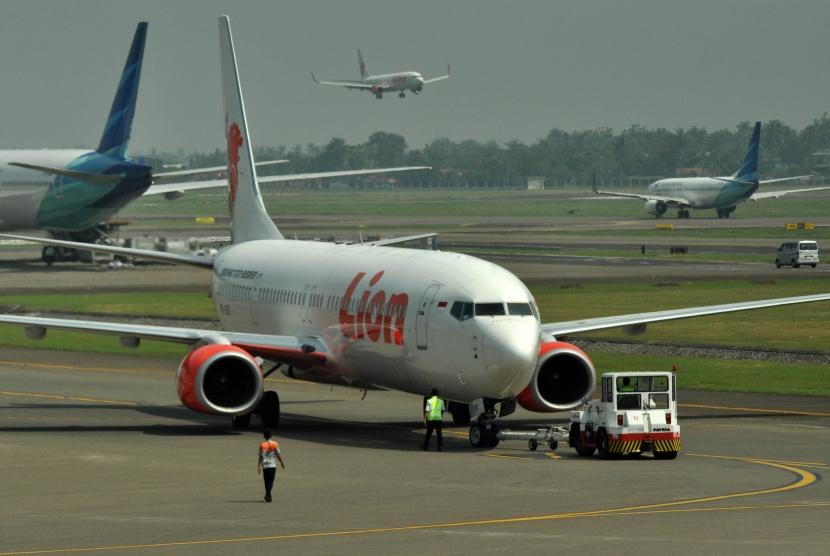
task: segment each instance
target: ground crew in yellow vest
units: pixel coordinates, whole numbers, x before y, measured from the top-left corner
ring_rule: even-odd
[[[432,388],[431,395],[426,401],[424,412],[424,420],[426,427],[426,435],[424,441],[421,446],[422,450],[427,451],[429,446],[429,442],[433,432],[436,431],[437,445],[437,450],[442,452],[442,425],[443,413],[445,409],[443,400],[438,397],[438,388]]]
[[[264,479],[265,491],[264,501],[271,503],[272,499],[271,493],[276,475],[276,463],[279,462],[284,471],[285,467],[278,443],[271,439],[271,433],[268,429],[263,432],[264,441],[259,446],[257,470],[258,474],[262,473]]]

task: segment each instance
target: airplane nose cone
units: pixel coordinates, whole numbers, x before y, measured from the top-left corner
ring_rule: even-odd
[[[530,317],[520,319],[500,320],[492,322],[483,332],[483,357],[490,385],[494,392],[492,397],[503,398],[515,396],[530,382],[538,358],[539,342],[539,329],[538,322]]]

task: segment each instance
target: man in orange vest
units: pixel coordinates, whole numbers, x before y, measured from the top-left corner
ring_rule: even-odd
[[[283,471],[285,467],[277,441],[271,440],[271,434],[270,430],[264,430],[263,435],[265,440],[260,443],[259,447],[257,471],[258,474],[263,473],[265,488],[265,495],[264,500],[270,503],[272,500],[271,492],[276,476],[276,463],[278,459]]]

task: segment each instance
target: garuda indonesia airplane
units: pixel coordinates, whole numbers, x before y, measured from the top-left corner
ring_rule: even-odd
[[[205,168],[156,174],[148,164],[127,158],[127,149],[136,107],[147,28],[147,22],[140,22],[137,27],[132,43],[100,141],[95,150],[64,149],[0,150],[0,230],[45,229],[54,237],[87,242],[106,241],[106,233],[100,224],[139,196],[163,194],[170,199],[183,195],[184,191],[214,187],[227,187],[227,179],[188,181],[181,180],[215,172],[225,168]],[[261,178],[260,182],[265,183],[423,169],[429,167],[418,166],[280,175]],[[285,161],[271,161],[262,164],[272,164]]]
[[[228,18],[219,17],[220,53],[227,146],[232,244],[220,250],[213,259],[108,246],[94,246],[99,251],[199,266],[212,273],[211,293],[223,331],[24,316],[0,315],[0,322],[26,327],[28,337],[42,338],[50,328],[121,336],[123,345],[138,346],[142,338],[180,343],[191,347],[177,370],[177,393],[182,404],[196,412],[231,417],[235,426],[247,426],[253,412],[269,427],[279,424],[279,394],[264,390],[264,377],[276,370],[293,379],[365,388],[392,389],[422,395],[437,387],[450,402],[450,410],[456,423],[470,423],[470,442],[479,448],[498,444],[496,416],[509,414],[517,404],[533,412],[554,412],[576,406],[595,389],[595,367],[588,355],[577,347],[556,338],[561,335],[618,327],[641,331],[649,323],[784,305],[830,300],[830,293],[559,322],[542,323],[534,298],[525,285],[506,269],[478,258],[455,253],[400,248],[371,243],[347,245],[285,239],[266,212],[260,195]],[[89,249],[93,246],[51,239],[21,238],[48,244]]]
[[[786,190],[766,191],[759,191],[760,186],[812,177],[808,175],[766,180],[758,180],[758,155],[760,140],[761,122],[756,122],[745,158],[739,169],[732,176],[716,177],[697,177],[661,179],[650,184],[644,194],[598,191],[594,185],[594,192],[601,195],[639,199],[645,201],[645,211],[659,218],[672,206],[678,209],[678,218],[690,218],[689,209],[715,209],[718,218],[729,218],[738,203],[779,197],[791,194],[830,189],[830,186],[824,186]]]

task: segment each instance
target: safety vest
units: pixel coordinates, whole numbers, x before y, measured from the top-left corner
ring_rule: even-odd
[[[427,401],[430,405],[430,410],[428,416],[428,420],[432,421],[437,420],[442,420],[443,408],[443,403],[441,399],[437,396],[433,396]]]

